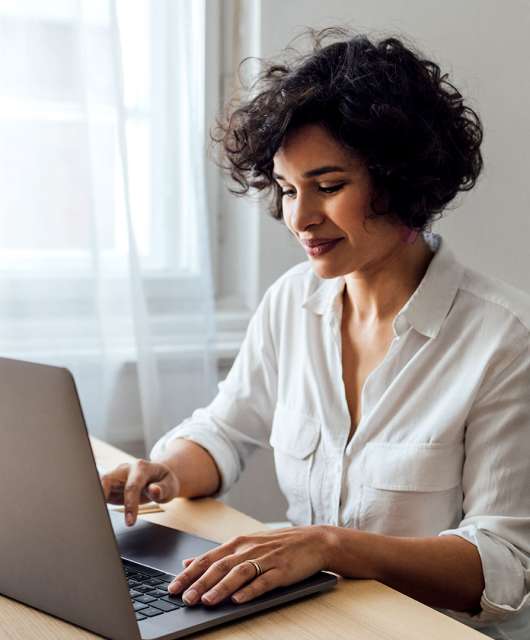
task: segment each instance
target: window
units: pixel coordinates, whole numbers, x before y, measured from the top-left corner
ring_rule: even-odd
[[[126,253],[128,239],[118,152],[116,110],[116,80],[112,65],[115,54],[109,2],[98,0],[0,1],[0,37],[3,45],[0,60],[0,185],[3,203],[0,213],[0,268],[13,274],[41,268],[59,274],[83,273],[91,264],[91,247],[96,233],[99,245],[110,265]],[[179,63],[167,11],[172,3],[131,0],[117,3],[123,74],[123,91],[131,207],[138,253],[150,274],[190,278],[199,268],[197,228],[189,204],[189,175],[180,169],[188,160],[180,155],[179,135],[203,135],[201,130],[179,129],[179,109],[188,108],[190,97],[202,101],[204,29],[203,3],[197,2],[189,25],[196,45],[193,96],[179,85]],[[115,139],[113,153],[102,154],[96,145]],[[105,212],[94,223],[93,206]]]
[[[70,321],[93,311],[94,285],[94,236],[108,274],[123,264],[128,238],[116,141],[111,154],[102,154],[99,146],[116,140],[116,107],[112,21],[109,14],[110,0],[0,0],[0,190],[3,196],[0,211],[0,304],[10,312],[0,319],[1,331],[8,348],[29,347],[26,336],[43,345],[50,344],[49,335],[64,343],[58,318]],[[223,21],[229,19],[220,3],[182,0],[116,0],[120,33],[131,208],[148,306],[156,333],[170,350],[181,323],[193,322],[191,311],[196,307],[201,258],[191,185],[197,177],[183,151],[183,135],[204,139],[205,122],[211,124],[218,110],[221,90]],[[239,228],[226,227],[230,242],[218,256],[218,211],[221,201],[218,172],[211,162],[206,162],[210,244],[218,301],[218,352],[230,357],[236,354],[249,318],[246,289],[254,286],[250,265],[257,258],[248,248],[250,216],[242,216]],[[182,28],[196,49],[187,64],[182,66]],[[120,301],[120,281],[107,287],[112,298]],[[80,349],[80,341],[87,331],[79,324],[79,337],[72,341],[72,350]],[[186,2],[187,21],[184,26],[178,9]],[[182,127],[181,121],[192,118],[194,127]],[[94,206],[104,214],[93,217]],[[204,149],[198,144],[200,157],[204,160]]]

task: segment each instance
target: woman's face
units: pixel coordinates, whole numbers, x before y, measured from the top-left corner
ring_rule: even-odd
[[[324,127],[316,124],[307,124],[289,133],[274,158],[274,176],[282,190],[283,217],[288,228],[302,244],[307,251],[315,271],[320,277],[329,278],[352,273],[368,273],[397,249],[404,246],[401,242],[402,227],[392,223],[385,217],[367,220],[374,194],[369,173],[362,160],[353,156],[328,133]],[[337,241],[312,250],[304,244],[307,240],[319,240],[323,239]]]

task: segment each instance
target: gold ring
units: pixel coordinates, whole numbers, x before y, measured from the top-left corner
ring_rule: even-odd
[[[260,576],[263,572],[262,568],[261,567],[257,561],[253,560],[247,560],[247,562],[251,563],[254,567],[256,571],[256,577]]]

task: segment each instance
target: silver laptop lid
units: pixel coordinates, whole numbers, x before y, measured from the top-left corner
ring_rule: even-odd
[[[0,593],[102,635],[118,640],[128,640],[140,637],[100,484],[73,378],[67,369],[0,358],[0,506],[1,510],[0,543],[2,566],[0,573]]]

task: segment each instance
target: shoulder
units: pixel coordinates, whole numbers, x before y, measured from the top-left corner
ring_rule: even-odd
[[[530,295],[519,289],[499,279],[481,273],[465,266],[460,286],[463,295],[474,298],[474,302],[486,316],[494,316],[499,319],[503,318],[507,321],[519,326],[523,333],[530,334]]]
[[[468,267],[464,267],[455,306],[459,310],[456,314],[461,331],[469,331],[473,336],[473,343],[480,346],[481,355],[496,369],[501,369],[518,357],[528,358],[530,351],[530,296],[517,288],[501,280],[476,271]]]

